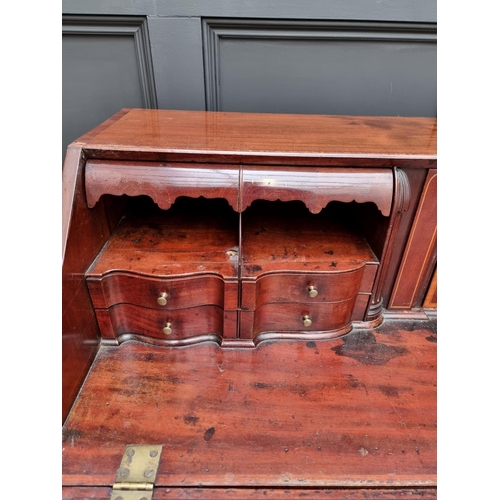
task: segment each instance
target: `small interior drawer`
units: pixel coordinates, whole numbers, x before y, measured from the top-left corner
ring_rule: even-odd
[[[175,279],[158,279],[141,276],[137,276],[116,272],[100,278],[87,277],[87,283],[92,299],[95,308],[108,308],[118,304],[126,303],[148,308],[164,310],[182,309],[207,305],[215,305],[224,308],[224,282],[221,277],[211,276],[188,277]]]
[[[351,298],[359,293],[365,267],[363,265],[353,271],[327,274],[295,274],[279,273],[262,276],[254,282],[244,282],[242,286],[242,308],[250,310],[255,309],[262,305],[270,303],[305,303],[318,304],[326,302],[334,302],[343,301]]]
[[[204,306],[172,311],[163,311],[147,309],[131,304],[120,304],[107,309],[97,309],[96,313],[103,338],[118,338],[122,336],[126,336],[125,340],[140,337],[148,337],[162,340],[167,342],[202,336],[215,335],[222,337],[223,333],[224,313],[222,308],[215,306]]]
[[[266,332],[283,332],[294,331],[302,333],[324,331],[334,332],[343,328],[349,325],[357,296],[355,296],[347,300],[341,302],[327,303],[317,305],[308,303],[296,304],[283,303],[277,304],[265,304],[256,309],[254,317],[254,323],[253,332],[254,336]],[[312,323],[308,326],[304,323],[308,318]]]

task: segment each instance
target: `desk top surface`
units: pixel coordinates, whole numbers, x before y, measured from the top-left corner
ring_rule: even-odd
[[[165,444],[155,485],[167,487],[219,487],[219,499],[224,488],[248,486],[247,495],[257,487],[300,488],[351,487],[406,488],[436,485],[436,321],[420,321],[412,332],[402,323],[387,321],[376,331],[354,332],[341,338],[326,341],[266,343],[255,350],[236,349],[224,351],[211,342],[187,349],[158,348],[135,342],[126,343],[119,347],[101,348],[63,430],[63,485],[99,486],[112,484],[126,444],[133,443]],[[394,498],[379,490],[371,490],[370,498]],[[313,498],[331,498],[317,492]],[[224,498],[243,498],[230,495]]]
[[[244,155],[258,159],[262,157],[303,160],[314,158],[326,160],[336,158],[395,159],[432,161],[436,159],[437,120],[433,118],[417,117],[378,117],[241,113],[134,109],[124,109],[96,128],[76,141],[75,144],[87,150],[104,154],[123,152],[161,153],[179,155],[202,155],[204,160],[221,162]]]

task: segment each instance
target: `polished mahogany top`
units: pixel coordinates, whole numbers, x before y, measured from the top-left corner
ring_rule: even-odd
[[[361,159],[379,161],[372,166],[380,165],[380,160],[400,160],[396,164],[400,165],[402,161],[413,167],[424,162],[428,165],[436,160],[436,119],[420,117],[379,117],[243,113],[131,109],[121,111],[97,129],[75,141],[86,150],[89,157],[100,158],[157,158],[182,159],[183,155],[189,155],[190,161],[225,162],[238,159],[245,154],[245,162],[262,163],[273,163],[279,159],[281,164],[302,164],[335,165],[338,159],[349,159],[349,163]]]

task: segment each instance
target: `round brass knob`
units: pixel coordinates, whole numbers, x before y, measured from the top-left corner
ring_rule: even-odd
[[[172,323],[169,322],[168,321],[163,329],[163,333],[166,335],[168,335],[172,334]]]
[[[306,327],[308,327],[312,325],[312,321],[309,315],[303,315],[302,317],[303,325]]]
[[[167,299],[168,295],[166,292],[162,292],[157,299],[157,303],[162,306],[165,306],[167,303]]]
[[[318,291],[316,287],[312,285],[308,287],[308,292],[310,297],[313,298],[317,296],[318,295]]]

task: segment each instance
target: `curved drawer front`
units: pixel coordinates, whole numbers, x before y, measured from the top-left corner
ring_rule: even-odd
[[[320,304],[316,305],[304,303],[302,304],[267,304],[260,307],[255,311],[253,332],[254,336],[266,332],[282,332],[293,331],[299,333],[304,333],[316,331],[333,331],[341,329],[350,324],[352,312],[357,298],[356,296],[348,300],[340,302]],[[307,319],[311,322],[309,326]]]
[[[143,307],[164,310],[181,309],[209,305],[224,307],[224,280],[216,276],[203,276],[169,279],[158,279],[139,276],[133,276],[120,273],[113,273],[100,278],[87,278],[87,282],[95,308],[108,308],[118,304],[133,304]]]
[[[127,334],[133,334],[165,340],[177,340],[211,334],[222,336],[223,332],[223,310],[216,306],[205,306],[174,311],[160,311],[143,308],[130,304],[119,304],[107,310],[96,310],[103,337],[112,338]]]
[[[344,301],[353,297],[359,293],[365,265],[353,271],[339,273],[319,274],[283,274],[279,273],[262,276],[255,283],[249,282],[244,282],[242,292],[242,304],[243,308],[251,310],[265,304],[282,303],[303,303],[318,304],[332,302]]]

